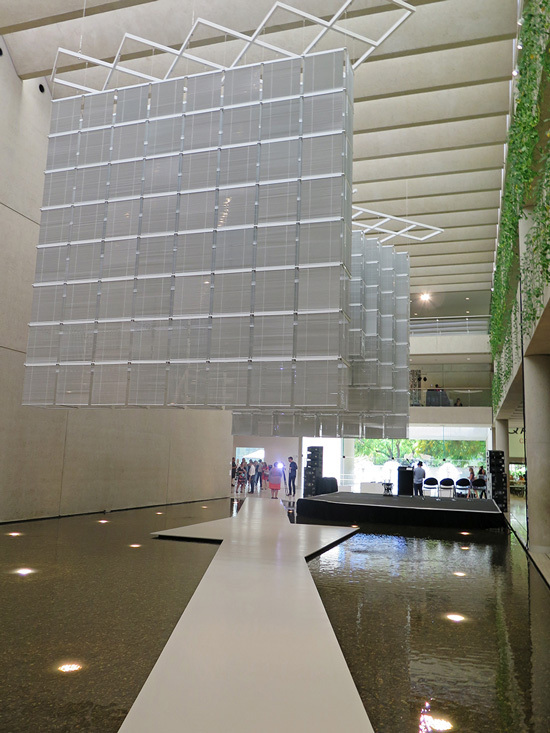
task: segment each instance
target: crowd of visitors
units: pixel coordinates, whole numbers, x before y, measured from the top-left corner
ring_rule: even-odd
[[[271,490],[271,498],[277,498],[283,482],[286,495],[296,495],[296,478],[298,467],[292,456],[288,460],[288,485],[285,465],[279,461],[269,465],[266,461],[254,460],[247,461],[244,457],[239,464],[232,458],[231,481],[231,486],[235,493],[251,493],[260,492],[263,488]]]

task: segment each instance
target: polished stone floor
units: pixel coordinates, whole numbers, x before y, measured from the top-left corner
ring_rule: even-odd
[[[521,541],[525,544],[527,543],[527,516],[525,496],[518,496],[511,494],[510,497],[510,522],[512,527]]]

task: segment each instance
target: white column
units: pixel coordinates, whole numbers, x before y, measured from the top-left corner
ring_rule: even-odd
[[[550,356],[544,355],[524,357],[525,422],[525,444],[527,463],[527,510],[529,534],[528,538],[530,550],[537,552],[548,552],[550,548]]]
[[[353,482],[354,466],[354,450],[355,438],[344,438],[342,442],[343,457],[342,462],[342,470],[346,480],[346,485],[348,486]]]

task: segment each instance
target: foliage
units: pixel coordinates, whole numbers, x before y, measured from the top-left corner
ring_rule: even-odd
[[[516,365],[518,365],[521,358],[522,341],[521,334],[520,309],[517,297],[511,310],[511,320],[503,345],[501,352],[495,356],[493,381],[492,382],[492,398],[494,409],[498,406]]]
[[[550,69],[550,58],[547,48],[550,35],[550,0],[531,0],[524,10],[522,27],[520,39],[523,47],[518,67],[519,72],[515,113],[508,133],[508,151],[506,167],[506,178],[502,203],[493,293],[491,305],[491,327],[490,340],[493,359],[502,353],[510,333],[511,317],[511,302],[517,287],[519,272],[518,226],[535,177],[534,159],[538,140],[537,126],[540,120],[540,99],[543,79]],[[535,304],[540,301],[541,283],[548,280],[548,238],[543,236],[548,232],[550,211],[544,202],[547,198],[546,193],[540,198],[536,216],[537,228],[530,240],[535,249],[529,265],[536,261],[537,273],[535,278],[527,278],[527,302]],[[511,370],[510,347],[507,347],[502,374],[495,376],[494,398],[500,398],[507,374]],[[527,319],[533,319],[533,309],[528,306]],[[542,183],[542,189],[546,192],[548,188]]]
[[[381,465],[392,458],[398,461],[419,459],[427,461],[433,466],[441,465],[445,460],[458,465],[480,465],[485,463],[486,445],[484,441],[436,440],[419,440],[401,439],[397,440],[383,439],[356,439],[355,444],[355,455],[367,457],[376,465]]]
[[[533,210],[533,224],[526,238],[525,254],[521,263],[522,285],[522,315],[524,323],[528,327],[534,324],[542,311],[543,305],[544,288],[550,281],[550,149],[547,149],[543,161],[543,167],[537,189],[536,204]],[[550,140],[546,147],[550,148]]]

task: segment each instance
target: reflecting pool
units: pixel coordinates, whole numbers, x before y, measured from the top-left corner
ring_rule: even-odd
[[[226,499],[97,514],[49,519],[1,525],[0,540],[0,729],[1,733],[116,733],[216,552],[215,544],[158,541],[150,538],[153,531],[236,515],[240,502]]]
[[[428,733],[433,730],[451,730],[457,733],[547,733],[550,729],[550,590],[513,534],[493,531],[412,531],[379,525],[361,528],[361,532],[308,564],[376,733]]]

